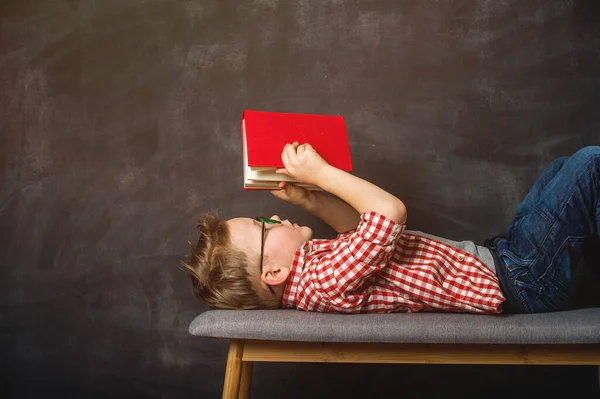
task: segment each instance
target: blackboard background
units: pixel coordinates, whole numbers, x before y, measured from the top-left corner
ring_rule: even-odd
[[[481,244],[484,238],[505,230],[516,207],[545,165],[556,156],[569,155],[584,145],[600,144],[600,9],[598,1],[512,1],[168,0],[3,0],[0,4],[0,378],[2,397],[109,397],[220,398],[227,342],[194,338],[186,332],[189,322],[206,307],[194,301],[188,281],[177,267],[195,233],[194,217],[202,211],[217,210],[222,217],[280,214],[313,227],[317,236],[334,236],[324,224],[265,193],[242,191],[239,118],[243,109],[339,114],[346,117],[355,174],[375,182],[401,198],[409,208],[409,228],[460,240],[469,238]],[[579,397],[598,397],[595,367],[410,366],[257,364],[252,389],[253,397],[436,397],[453,392],[465,397],[575,394]]]

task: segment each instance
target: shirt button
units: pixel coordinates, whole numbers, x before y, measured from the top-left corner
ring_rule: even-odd
[[[394,232],[398,232],[399,231],[399,227],[398,225],[394,225],[392,229]]]
[[[385,252],[388,252],[389,253],[392,249],[391,245],[390,247],[389,245],[387,248],[386,246]]]
[[[303,250],[304,252],[308,252],[309,250],[309,245],[307,244],[303,246]]]
[[[419,241],[422,239],[420,237],[416,236],[412,239],[414,239],[414,241]]]
[[[458,258],[458,259],[460,262],[464,261],[464,256],[463,255],[459,255]]]

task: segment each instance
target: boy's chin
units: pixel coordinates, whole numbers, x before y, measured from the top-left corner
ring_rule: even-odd
[[[311,240],[313,236],[313,232],[311,228],[307,226],[301,226],[300,228],[300,232],[303,238],[308,241],[309,240]]]

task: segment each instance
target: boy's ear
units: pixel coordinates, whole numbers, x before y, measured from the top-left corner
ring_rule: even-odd
[[[288,278],[290,273],[290,268],[276,266],[269,270],[264,270],[261,276],[261,280],[266,284],[272,286],[276,286],[282,284],[286,282]]]

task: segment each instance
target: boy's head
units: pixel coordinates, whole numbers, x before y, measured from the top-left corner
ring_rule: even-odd
[[[261,237],[261,222],[248,218],[221,219],[213,214],[204,214],[198,220],[198,243],[192,247],[189,263],[182,263],[190,273],[195,295],[212,307],[226,309],[242,309],[275,308],[281,307],[281,301],[289,273],[289,268],[296,250],[306,241],[312,239],[312,229],[294,224],[286,220],[278,224],[265,224],[263,260],[262,275],[260,269]],[[269,291],[267,284],[271,286],[275,294]],[[281,220],[275,214],[272,219]]]

